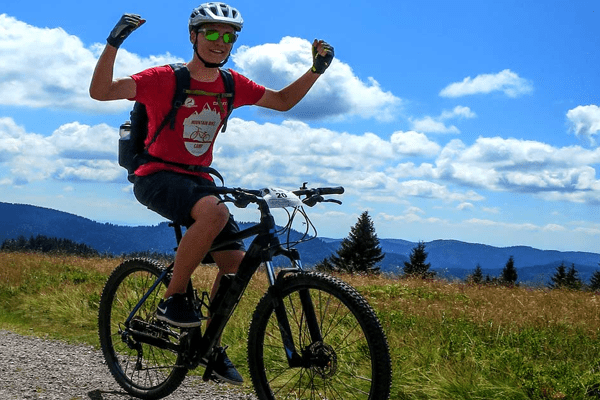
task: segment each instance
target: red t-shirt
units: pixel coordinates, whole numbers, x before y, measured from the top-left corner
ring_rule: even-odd
[[[168,124],[163,128],[158,137],[148,150],[151,155],[167,161],[190,165],[210,166],[213,158],[213,146],[229,107],[228,98],[221,99],[225,112],[221,111],[216,97],[189,94],[184,104],[177,111],[174,130]],[[143,103],[146,107],[148,118],[148,134],[146,145],[150,142],[158,127],[170,110],[176,84],[174,72],[168,65],[148,69],[132,76],[136,84],[136,96],[133,100]],[[235,108],[245,105],[252,105],[259,101],[265,91],[264,86],[259,85],[230,69],[234,79],[235,95],[233,107]],[[137,176],[145,176],[161,170],[169,170],[184,173],[199,175],[212,179],[208,174],[194,173],[165,163],[149,162],[139,167],[135,172]],[[190,89],[214,93],[224,93],[225,89],[223,80],[220,74],[215,82],[202,82],[191,79]]]

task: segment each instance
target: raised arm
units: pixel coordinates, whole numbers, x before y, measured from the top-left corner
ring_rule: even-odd
[[[334,48],[322,40],[319,41],[315,39],[312,46],[313,60],[313,66],[304,74],[288,86],[278,91],[267,88],[264,95],[255,105],[280,111],[287,111],[294,107],[308,92],[317,80],[325,71],[329,66],[334,57]]]
[[[139,15],[128,14],[124,14],[110,34],[107,39],[107,44],[98,61],[91,80],[89,91],[91,97],[101,101],[134,98],[136,94],[136,85],[132,78],[128,77],[126,78],[114,79],[113,74],[115,60],[118,49],[123,42],[131,33],[145,22]]]

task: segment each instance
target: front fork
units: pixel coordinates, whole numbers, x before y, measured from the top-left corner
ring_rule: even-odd
[[[289,258],[293,264],[293,268],[281,270],[275,278],[275,272],[271,261],[265,262],[268,277],[271,285],[269,291],[273,302],[274,310],[277,320],[284,348],[290,368],[299,367],[307,367],[308,360],[304,360],[296,348],[285,304],[278,283],[288,274],[302,272],[302,268],[298,254],[295,250]],[[301,289],[299,293],[302,311],[300,324],[305,323],[309,331],[311,338],[311,344],[321,342],[323,340],[320,327],[315,312],[313,303],[308,289]],[[302,325],[297,328],[302,329]]]

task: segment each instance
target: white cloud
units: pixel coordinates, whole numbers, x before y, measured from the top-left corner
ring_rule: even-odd
[[[406,181],[400,182],[397,185],[397,193],[401,195],[427,198],[440,199],[446,201],[456,201],[460,202],[471,201],[480,201],[484,199],[482,196],[471,190],[463,193],[461,192],[453,192],[445,185],[443,185],[429,181],[419,180],[410,180]]]
[[[388,140],[368,131],[358,135],[321,128],[316,129],[303,122],[287,120],[280,124],[260,124],[232,118],[228,131],[220,136],[216,144],[215,165],[230,182],[249,186],[275,184],[295,186],[308,179],[313,183],[345,184],[352,193],[392,202],[414,196],[457,202],[461,208],[483,200],[483,196],[468,188],[531,193],[548,200],[600,203],[600,184],[593,166],[600,163],[600,149],[590,150],[575,146],[557,148],[541,142],[498,138],[479,138],[470,146],[455,138],[443,147],[428,138],[424,132],[460,132],[452,121],[477,117],[469,107],[457,106],[436,116],[412,121],[414,130],[394,132]],[[0,104],[33,107],[63,108],[71,110],[118,111],[129,108],[131,104],[101,103],[89,99],[87,90],[94,65],[102,47],[98,44],[86,48],[79,39],[60,29],[37,28],[2,14],[0,20]],[[65,181],[80,180],[111,182],[124,180],[125,172],[116,164],[117,131],[106,125],[89,126],[75,122],[63,124],[48,137],[28,132],[9,118],[0,118],[0,163],[11,173],[1,181],[24,184],[33,180],[53,179]],[[345,63],[337,59],[313,89],[292,116],[306,118],[349,117],[392,119],[402,100],[383,90],[375,80],[361,81]],[[275,89],[285,86],[309,68],[311,43],[301,39],[286,37],[276,44],[240,48],[233,58],[242,73]],[[531,84],[508,69],[497,74],[481,75],[447,86],[442,95],[454,97],[470,94],[500,91],[512,97],[532,91]],[[594,104],[571,109],[566,115],[577,135],[593,138],[600,130],[600,108]],[[122,76],[151,66],[180,60],[170,55],[142,58],[123,49],[119,53],[115,75]],[[421,163],[406,162],[406,157],[422,157]],[[368,195],[360,193],[365,187],[370,189]]]
[[[351,173],[358,171],[374,171],[384,163],[398,156],[390,142],[386,141],[371,133],[360,135],[336,132],[328,129],[314,129],[305,123],[297,121],[285,121],[280,125],[270,123],[260,124],[233,118],[229,123],[227,132],[220,135],[216,142],[215,153],[215,164],[218,169],[225,171],[226,176],[241,180],[242,184],[269,184],[277,177],[291,181],[295,185],[302,179],[325,180],[336,179],[336,175]]]
[[[116,164],[118,134],[115,129],[103,124],[92,127],[75,122],[63,125],[54,131],[50,137],[28,132],[22,127],[18,125],[10,118],[0,118],[0,163],[8,166],[11,176],[6,178],[21,185],[34,181],[53,179],[69,181],[78,180],[110,182],[119,181],[124,178],[124,170]]]
[[[412,131],[404,132],[400,131],[394,133],[391,137],[390,141],[396,153],[408,156],[434,156],[438,154],[441,148],[438,144],[430,140],[423,134],[418,132]]]
[[[457,185],[457,187],[531,194],[549,201],[564,201],[582,203],[600,204],[600,181],[596,175],[595,165],[600,163],[600,149],[585,149],[579,146],[572,146],[557,148],[544,143],[525,140],[481,137],[468,147],[459,139],[452,140],[440,150],[435,152],[438,156],[433,163],[400,162],[385,169],[389,187],[404,196],[411,196],[437,198],[462,202],[480,201],[484,197],[474,192],[461,193],[458,189],[448,189]],[[483,212],[498,213],[498,208],[482,208]]]
[[[468,220],[464,221],[464,223],[475,226],[482,227],[491,228],[489,227],[507,228],[513,231],[539,231],[544,228],[530,223],[509,223],[484,219],[473,218]]]
[[[73,180],[88,181],[114,182],[123,177],[123,169],[114,162],[107,160],[85,160],[66,165],[56,173],[56,178],[60,180],[73,181]]]
[[[420,225],[425,224],[430,224],[436,226],[438,229],[440,225],[444,225],[448,224],[448,220],[443,220],[439,218],[433,217],[424,218],[417,214],[412,212],[406,212],[405,214],[397,215],[393,215],[381,212],[383,213],[378,213],[375,219],[379,221],[386,222],[391,222],[395,224],[415,224],[415,223]]]
[[[566,230],[567,229],[563,226],[556,224],[548,224],[543,227],[542,226],[542,231],[551,232],[561,232]]]
[[[461,132],[455,125],[448,126],[442,121],[434,119],[433,117],[427,116],[423,118],[416,120],[410,119],[412,129],[422,132],[435,133],[451,133],[456,134]]]
[[[437,172],[436,168],[433,164],[427,163],[422,163],[418,166],[411,162],[406,163],[400,163],[393,167],[387,169],[386,171],[388,175],[397,179],[416,178],[421,178],[426,179],[437,178]]]
[[[462,202],[455,208],[460,211],[465,211],[469,210],[469,211],[474,209],[474,205],[472,203],[468,202]]]
[[[40,28],[29,25],[5,14],[0,14],[0,93],[0,104],[38,108],[65,109],[92,112],[116,112],[125,110],[132,105],[127,101],[109,102],[98,102],[91,99],[88,93],[89,84],[97,59],[104,45],[97,44],[87,49],[78,37],[69,34],[60,28]],[[181,60],[168,54],[161,56],[142,58],[121,48],[115,66],[115,76],[129,75],[147,67]]]
[[[469,107],[463,106],[457,106],[451,111],[444,110],[440,118],[444,120],[448,119],[459,118],[466,118],[468,119],[477,117],[476,115]]]
[[[314,129],[305,123],[297,121],[285,121],[279,125],[270,123],[260,124],[233,118],[230,122],[228,131],[217,138],[215,165],[231,184],[255,187],[274,184],[294,187],[307,180],[314,184],[344,184],[349,190],[362,196],[365,189],[369,188],[369,195],[382,198],[387,202],[397,202],[403,196],[414,196],[462,200],[473,198],[472,194],[453,193],[442,185],[423,182],[399,183],[399,175],[380,171],[388,164],[408,155],[421,155],[434,156],[440,149],[439,145],[428,140],[424,134],[413,132],[395,132],[389,140],[385,140],[371,133],[356,135],[324,129]],[[104,124],[91,126],[75,122],[62,125],[48,137],[28,132],[9,118],[1,118],[0,123],[0,148],[2,156],[1,163],[9,167],[12,181],[22,184],[38,180],[124,182],[125,171],[116,164],[118,135],[115,129]]]
[[[92,127],[75,122],[65,124],[59,127],[48,139],[55,147],[61,157],[73,159],[107,159],[114,160],[116,149],[116,138],[115,129],[106,124],[102,124]]]
[[[509,69],[507,69],[495,74],[483,74],[479,75],[474,78],[468,77],[464,78],[462,82],[456,82],[449,85],[440,92],[440,96],[445,97],[460,97],[468,95],[481,94],[487,94],[493,92],[499,91],[510,97],[517,97],[522,95],[531,93],[533,89],[532,83],[525,79],[520,77]]]
[[[589,139],[590,143],[595,144],[594,136],[600,131],[600,107],[596,105],[589,105],[585,106],[579,106],[567,112],[567,118],[569,121],[570,125],[569,129],[577,135],[585,137]]]
[[[122,112],[132,106],[128,101],[98,102],[89,98],[88,89],[96,61],[105,45],[99,43],[86,47],[78,37],[69,34],[60,28],[40,28],[25,23],[5,14],[0,15],[0,104],[37,108],[66,109],[96,113],[101,112]],[[386,121],[394,119],[401,100],[388,91],[384,91],[372,77],[365,82],[356,77],[348,65],[336,59],[303,101],[285,116],[308,120],[329,117],[343,118],[350,117],[370,118]],[[309,69],[311,58],[311,43],[299,38],[286,37],[276,44],[267,44],[253,47],[241,46],[231,58],[241,72],[260,83],[277,90],[286,86]],[[143,58],[122,48],[118,54],[115,65],[115,77],[130,75],[151,66],[183,61],[181,58],[168,54]]]
[[[440,116],[436,117],[427,116],[421,119],[409,119],[412,125],[412,129],[420,132],[433,133],[460,133],[460,131],[455,125],[447,126],[445,121],[452,119],[468,119],[475,118],[476,114],[468,107],[462,106],[456,106],[452,111],[444,110]]]
[[[370,77],[366,83],[356,77],[350,66],[335,58],[330,67],[311,90],[305,99],[285,115],[303,119],[318,119],[328,117],[348,117],[373,118],[384,121],[393,120],[402,101],[390,92],[384,91],[376,80]],[[278,43],[272,43],[252,47],[242,46],[231,56],[240,72],[259,83],[275,90],[282,89],[307,71],[311,64],[311,43],[303,39],[290,37],[285,37]]]
[[[451,141],[441,152],[436,165],[436,176],[442,179],[457,181],[464,185],[470,185],[488,189],[541,194],[548,192],[559,194],[576,194],[592,201],[600,199],[600,184],[595,175],[595,170],[590,164],[600,163],[600,150],[587,150],[577,146],[558,148],[539,142],[495,137],[493,138],[479,138],[473,145],[468,147],[458,140]]]

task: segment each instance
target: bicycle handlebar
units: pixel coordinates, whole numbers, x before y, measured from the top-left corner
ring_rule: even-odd
[[[239,188],[215,187],[210,190],[216,194],[227,195],[232,195],[235,199],[229,198],[224,199],[224,201],[233,202],[237,207],[244,208],[250,203],[258,203],[262,199],[265,194],[265,190],[256,190]],[[333,202],[339,204],[341,204],[340,200],[326,199],[322,195],[343,194],[345,190],[342,186],[334,187],[312,188],[311,189],[307,188],[305,183],[301,189],[292,191],[293,194],[299,197],[301,196],[305,196],[301,203],[311,207],[320,202]]]
[[[328,187],[320,188],[308,189],[304,187],[299,190],[292,191],[293,193],[299,196],[304,195],[310,196],[315,195],[323,195],[340,194],[344,194],[344,188],[340,186],[338,187]]]

